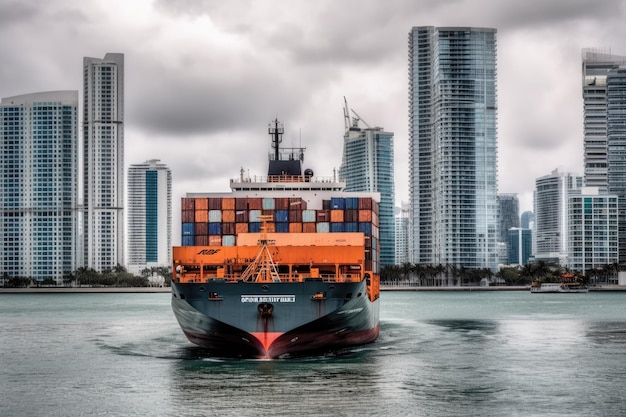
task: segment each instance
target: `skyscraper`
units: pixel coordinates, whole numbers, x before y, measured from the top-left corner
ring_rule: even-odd
[[[499,241],[507,243],[507,247],[508,249],[509,235],[508,230],[513,227],[520,227],[519,206],[519,200],[516,194],[498,194],[499,214]]]
[[[394,205],[395,201],[394,178],[394,162],[393,133],[384,131],[382,127],[372,127],[368,125],[364,128],[359,127],[359,121],[364,122],[357,116],[350,123],[347,104],[343,112],[346,120],[342,163],[339,172],[340,179],[346,179],[346,191],[359,191],[378,192],[381,196],[379,207],[379,220],[380,260],[381,266],[395,265],[395,226]]]
[[[160,164],[157,159],[147,161],[142,164],[133,164],[128,168],[128,270],[132,273],[139,274],[145,268],[156,266],[169,266],[171,259],[172,218],[171,195],[171,170],[164,164]]]
[[[85,265],[101,272],[113,269],[119,265],[124,265],[124,54],[107,53],[103,59],[85,57],[83,61],[83,150],[84,246]]]
[[[582,67],[582,87],[584,107],[584,174],[586,186],[598,187],[600,192],[607,192],[607,175],[608,171],[607,158],[608,135],[607,130],[607,77],[610,70],[617,67],[621,64],[626,64],[626,57],[620,56],[594,49],[584,49]]]
[[[38,281],[52,280],[61,285],[64,277],[77,268],[78,218],[78,91],[51,91],[4,98],[0,104],[0,171],[2,179],[0,183],[0,263],[6,276],[32,278]]]
[[[469,268],[497,268],[498,254],[496,243],[498,238],[496,118],[497,114],[496,85],[496,30],[488,28],[450,27],[414,27],[409,35],[409,170],[409,177],[411,212],[410,238],[412,263],[445,264]]]
[[[584,178],[569,173],[565,173],[554,170],[551,174],[536,179],[536,188],[534,194],[535,227],[533,235],[533,247],[535,259],[566,266],[568,253],[568,199],[576,190],[579,195]]]
[[[527,264],[529,259],[532,254],[532,230],[516,227],[512,228],[508,229],[509,242],[508,247],[508,265],[519,265],[523,266]]]

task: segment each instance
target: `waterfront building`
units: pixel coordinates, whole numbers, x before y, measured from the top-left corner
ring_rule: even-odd
[[[451,27],[428,27],[413,27],[409,35],[409,145],[410,231],[411,259],[413,263],[442,264],[468,268],[489,268],[496,271],[498,262],[497,142],[496,137],[497,99],[496,94],[496,30],[489,28]]]
[[[608,193],[617,196],[618,200],[619,216],[618,226],[619,230],[619,264],[626,265],[626,137],[626,66],[611,69],[608,73],[606,86],[607,90],[607,173]]]
[[[410,262],[409,259],[408,232],[410,205],[406,202],[402,202],[401,207],[396,209],[395,226],[396,249],[395,264],[400,265]]]
[[[532,228],[532,226],[534,222],[534,213],[531,211],[525,211],[520,215],[521,220],[520,224],[521,228],[528,229]]]
[[[508,232],[510,228],[517,228],[520,226],[519,207],[519,200],[516,194],[498,194],[498,208],[499,230],[499,237],[498,241],[504,243],[505,246],[503,259],[505,264],[509,256],[509,236]]]
[[[534,193],[535,233],[533,233],[533,244],[534,258],[548,263],[557,263],[563,266],[567,266],[568,246],[568,197],[576,190],[579,194],[583,181],[582,176],[561,172],[557,169],[550,174],[536,179],[536,187]]]
[[[84,250],[85,264],[99,273],[125,265],[124,260],[124,54],[107,53],[103,59],[85,57],[83,61],[83,193],[84,205]]]
[[[516,265],[523,266],[529,264],[529,259],[532,255],[532,230],[525,228],[513,227],[508,230],[509,243],[508,246],[508,265]]]
[[[345,129],[342,163],[339,170],[339,176],[341,180],[345,180],[346,186],[345,191],[354,192],[380,192],[381,200],[379,206],[379,218],[380,266],[395,265],[396,248],[394,207],[395,201],[394,178],[394,149],[393,145],[394,133],[385,131],[382,127],[372,127],[357,116],[350,121],[347,104],[344,109]],[[364,124],[365,128],[359,127],[359,122]]]
[[[568,203],[568,267],[573,270],[584,272],[594,268],[610,265],[618,261],[618,197],[614,195],[599,194],[597,187],[583,187],[579,194],[570,195]]]
[[[172,191],[171,170],[164,164],[159,163],[159,160],[153,159],[141,164],[131,164],[128,171],[127,233],[128,237],[128,272],[139,275],[143,269],[153,267],[166,267],[170,265],[171,259],[172,229]]]
[[[2,179],[0,183],[0,262],[5,278],[27,278],[59,284],[79,266],[77,245],[78,237],[78,91],[49,91],[4,98],[0,101],[0,171]]]
[[[582,86],[584,109],[584,180],[586,186],[598,187],[601,193],[608,191],[608,133],[607,82],[608,72],[622,64],[626,64],[626,57],[616,55],[596,49],[583,49],[582,76]]]

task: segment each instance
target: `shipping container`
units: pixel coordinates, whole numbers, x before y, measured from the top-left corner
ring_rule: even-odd
[[[302,198],[298,198],[292,197],[293,198],[289,198],[289,209],[292,210],[305,210],[307,207],[306,200],[305,202]]]
[[[331,206],[331,201],[329,200],[323,200],[322,203],[322,209],[326,210],[330,210]]]
[[[345,208],[348,209],[358,209],[359,207],[359,198],[357,197],[347,197],[349,198],[345,198]]]
[[[347,232],[354,232],[354,233],[358,232],[358,223],[356,222],[345,222],[344,225],[344,231]]]
[[[330,222],[330,210],[316,210],[316,222],[320,223],[321,222]]]
[[[320,222],[316,223],[316,232],[319,233],[325,233],[330,232],[330,223],[328,222]]]
[[[218,223],[222,221],[222,212],[223,211],[219,210],[214,209],[216,210],[209,210],[208,215],[208,221],[214,223]]]
[[[278,233],[288,233],[289,231],[289,223],[285,222],[276,222],[275,225],[275,232]]]
[[[222,198],[222,205],[221,209],[224,210],[234,210],[235,208],[235,198],[229,197],[224,197],[226,198]]]
[[[367,210],[371,210],[372,208],[372,198],[370,197],[360,197],[359,200],[359,209]]]
[[[275,222],[285,222],[285,223],[289,221],[289,211],[285,209],[279,209],[275,211],[275,214],[274,218]]]
[[[265,210],[274,210],[275,208],[275,202],[274,198],[263,198],[262,203],[262,209]]]
[[[345,232],[345,223],[337,223],[331,222],[330,225],[330,232],[335,233],[340,233]]]
[[[228,223],[222,223],[222,235],[234,235],[236,231],[235,223],[234,222],[230,222]]]
[[[223,209],[222,212],[222,222],[229,222],[234,223],[235,221],[235,211],[233,210]]]
[[[331,197],[330,209],[333,210],[344,210],[345,208],[345,198],[341,197]]]
[[[249,198],[248,201],[248,209],[251,210],[262,210],[262,198]]]
[[[316,223],[310,222],[308,223],[303,223],[302,226],[302,231],[305,233],[315,233],[317,232]]]
[[[181,212],[181,223],[188,223],[195,222],[195,210],[185,210]]]
[[[276,198],[274,199],[275,203],[274,209],[279,210],[288,210],[289,208],[289,198]]]
[[[301,223],[302,221],[302,213],[304,212],[297,210],[289,210],[289,222],[292,223]]]
[[[182,235],[185,236],[191,236],[195,235],[195,223],[191,222],[187,223],[182,223]]]
[[[289,225],[289,232],[292,233],[301,233],[303,230],[303,224],[301,223],[290,222]]]
[[[365,234],[363,235],[370,236],[372,235],[372,224],[368,222],[361,222],[359,223],[358,224],[358,232],[361,232]]]
[[[182,198],[181,201],[181,208],[183,211],[188,210],[195,210],[195,199],[191,198]]]
[[[316,211],[314,210],[303,210],[302,213],[302,222],[315,222],[316,220]]]
[[[334,210],[330,210],[330,221],[336,223],[344,222],[344,210],[336,209],[332,209]]]
[[[249,221],[252,222],[260,222],[260,216],[262,213],[263,212],[259,209],[254,209],[256,210],[250,210],[249,215]]]
[[[207,246],[208,244],[208,236],[204,235],[200,236],[201,235],[196,235],[194,240],[195,246]]]
[[[358,222],[358,210],[354,209],[346,209],[344,213],[344,221],[347,222]]]
[[[236,230],[236,234],[243,233],[248,233],[249,229],[249,227],[248,223],[237,223],[235,224]]]
[[[195,234],[198,235],[207,235],[208,233],[208,223],[206,222],[198,222],[200,223],[195,223]]]
[[[208,205],[207,198],[195,198],[195,205],[194,209],[197,210],[208,210]]]
[[[253,222],[251,221],[248,225],[248,229],[249,233],[259,233],[260,231],[260,227],[261,223],[257,221],[258,222]]]
[[[358,212],[358,222],[370,222],[371,224],[372,218],[372,213],[371,209],[360,209]]]
[[[222,236],[222,246],[235,246],[235,241],[236,243],[235,236],[233,235],[226,235]]]
[[[236,210],[235,213],[235,222],[240,223],[248,223],[249,219],[248,211],[246,210]]]
[[[197,223],[204,222],[208,222],[208,211],[206,210],[200,210],[196,209],[195,213],[195,217],[194,221]]]
[[[222,233],[221,228],[222,224],[220,223],[209,223],[208,226],[208,234],[211,235],[221,235]]]
[[[222,208],[222,199],[220,198],[214,197],[216,198],[208,198],[208,209],[211,210],[221,210]]]
[[[247,210],[249,209],[248,204],[248,198],[242,198],[244,197],[240,198],[236,198],[235,201],[235,210]]]
[[[209,246],[221,246],[222,244],[222,236],[220,235],[218,236],[210,236],[208,237],[209,241],[208,242]]]
[[[195,237],[191,235],[186,235],[182,236],[182,246],[195,246]]]

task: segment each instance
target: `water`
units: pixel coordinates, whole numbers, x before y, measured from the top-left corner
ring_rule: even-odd
[[[293,360],[225,360],[205,357],[204,352],[187,342],[171,313],[169,294],[0,294],[0,416],[261,416],[359,416],[626,416],[626,293],[550,294],[533,295],[525,292],[383,292],[381,299],[381,336],[376,343],[333,355]]]

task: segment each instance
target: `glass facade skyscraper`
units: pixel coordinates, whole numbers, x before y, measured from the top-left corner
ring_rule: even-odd
[[[497,105],[496,90],[496,30],[488,28],[452,27],[414,27],[409,35],[409,130],[410,239],[412,263],[445,264],[460,267],[497,269],[498,253],[497,151],[496,130]]]
[[[86,266],[100,272],[111,270],[124,263],[124,54],[107,53],[103,59],[84,57],[83,64],[83,187],[84,211],[84,256]]]
[[[339,177],[346,182],[346,191],[363,191],[380,193],[379,218],[380,266],[394,265],[396,244],[395,237],[395,227],[394,204],[395,200],[394,177],[394,150],[393,143],[394,133],[385,131],[379,127],[360,129],[356,118],[354,123],[346,123],[342,163],[339,172]]]
[[[160,164],[158,160],[149,160],[142,164],[134,164],[129,167],[128,176],[128,217],[127,221],[128,229],[128,271],[139,275],[143,269],[155,266],[169,266],[171,258],[172,215],[171,194],[171,171],[166,165]]]
[[[0,171],[2,179],[0,183],[0,263],[6,277],[32,278],[37,281],[52,280],[61,285],[64,278],[77,268],[78,260],[78,91],[51,91],[4,98],[0,104]]]

